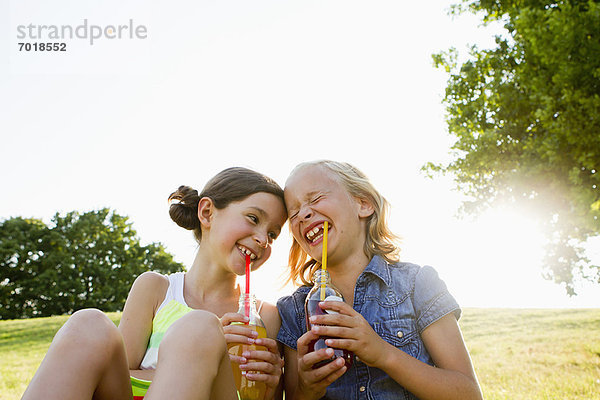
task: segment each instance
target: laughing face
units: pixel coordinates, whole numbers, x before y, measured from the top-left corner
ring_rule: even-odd
[[[364,218],[366,214],[364,202],[352,197],[341,183],[326,169],[320,166],[307,166],[295,172],[289,177],[284,191],[286,204],[290,220],[290,227],[295,240],[308,255],[317,260],[321,261],[324,226],[325,221],[329,223],[328,234],[328,258],[331,263],[340,262],[344,258],[350,256],[354,253],[361,252],[365,236]]]
[[[236,275],[243,275],[245,271],[245,263],[246,255],[250,256],[253,270],[259,267],[269,258],[273,241],[277,238],[286,219],[285,208],[280,198],[270,193],[260,192],[251,195],[240,201],[233,202],[223,209],[217,209],[213,207],[206,207],[206,200],[201,200],[199,211],[199,217],[201,221],[209,221],[204,224],[210,228],[206,239],[209,244],[205,242],[204,231],[201,246],[204,241],[214,252],[217,259],[221,259]],[[209,214],[210,209],[210,218],[206,218]]]

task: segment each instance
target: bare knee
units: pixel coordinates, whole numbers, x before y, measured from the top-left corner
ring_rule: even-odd
[[[121,336],[116,326],[102,311],[95,309],[84,309],[74,313],[56,335],[55,340],[68,340],[71,345],[90,347],[103,348],[119,345],[122,341]]]
[[[93,308],[89,308],[87,309],[82,309],[75,312],[71,316],[68,321],[72,323],[92,323],[90,324],[108,322],[112,323],[108,317],[101,310]]]
[[[188,313],[172,324],[167,331],[165,336],[187,336],[191,338],[195,338],[203,336],[223,336],[223,330],[219,319],[212,313],[201,310],[195,310]]]
[[[183,316],[169,327],[164,336],[159,349],[168,348],[172,346],[181,347],[183,343],[187,349],[204,349],[208,345],[218,352],[227,348],[222,326],[219,319],[212,313],[200,310],[194,310]]]
[[[76,311],[69,319],[65,325],[77,330],[86,331],[90,333],[100,331],[100,333],[105,333],[117,327],[102,311],[95,309],[81,309],[83,310]]]

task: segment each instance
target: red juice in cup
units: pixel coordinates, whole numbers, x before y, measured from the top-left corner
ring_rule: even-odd
[[[305,308],[306,324],[307,330],[311,330],[311,324],[309,318],[314,315],[323,315],[327,313],[335,313],[332,311],[325,311],[319,306],[319,302],[324,301],[344,301],[341,293],[332,285],[327,271],[317,270],[313,276],[314,286],[308,294],[305,303]],[[354,354],[348,350],[332,348],[326,345],[325,340],[335,338],[327,336],[321,336],[309,344],[309,352],[316,351],[322,349],[331,348],[335,352],[331,358],[317,363],[312,367],[315,369],[327,364],[341,356],[344,359],[346,367],[350,368],[353,362]],[[324,300],[321,300],[321,291],[324,290]],[[325,279],[325,283],[322,287],[321,279]]]

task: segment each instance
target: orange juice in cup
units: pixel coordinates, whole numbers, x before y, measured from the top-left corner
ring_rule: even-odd
[[[231,362],[235,383],[241,400],[263,400],[265,396],[266,386],[265,382],[249,380],[239,367],[239,363]],[[266,329],[256,309],[256,301],[252,295],[242,294],[240,297],[240,308],[239,313],[244,314],[246,309],[249,311],[248,316],[250,319],[249,324],[245,326],[259,333],[257,338],[267,338]],[[228,346],[229,353],[236,356],[243,357],[243,353],[249,351],[267,351],[266,347],[253,344],[230,343]],[[249,308],[245,307],[249,302]],[[250,362],[254,360],[247,360]]]

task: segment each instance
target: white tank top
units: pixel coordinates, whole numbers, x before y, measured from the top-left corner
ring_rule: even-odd
[[[158,357],[158,348],[163,335],[168,327],[177,319],[184,315],[188,312],[192,310],[185,301],[184,296],[184,284],[185,272],[178,272],[166,276],[170,282],[163,301],[157,310],[153,322],[153,331],[149,341],[147,349],[143,359],[140,365],[140,369],[155,369]],[[168,313],[158,325],[157,317],[160,311],[167,305],[169,305]],[[257,310],[259,315],[263,304],[261,301]],[[179,304],[168,304],[172,302]]]
[[[177,313],[177,317],[184,315],[187,307],[191,311],[187,305],[183,295],[185,272],[178,272],[166,276],[170,282],[163,301],[157,310],[153,320],[153,329],[145,355],[140,365],[140,369],[155,369],[158,357],[158,348],[163,335],[168,327],[162,324],[161,328],[157,326],[157,317],[159,312],[169,303],[173,301],[180,304],[174,305],[179,309]],[[169,318],[168,325],[172,324],[177,319]]]
[[[170,300],[174,300],[186,306],[188,306],[185,301],[183,293],[184,285],[185,272],[177,272],[172,274],[166,275],[169,280],[169,286],[165,295],[165,298],[159,307],[156,312],[157,314]]]

